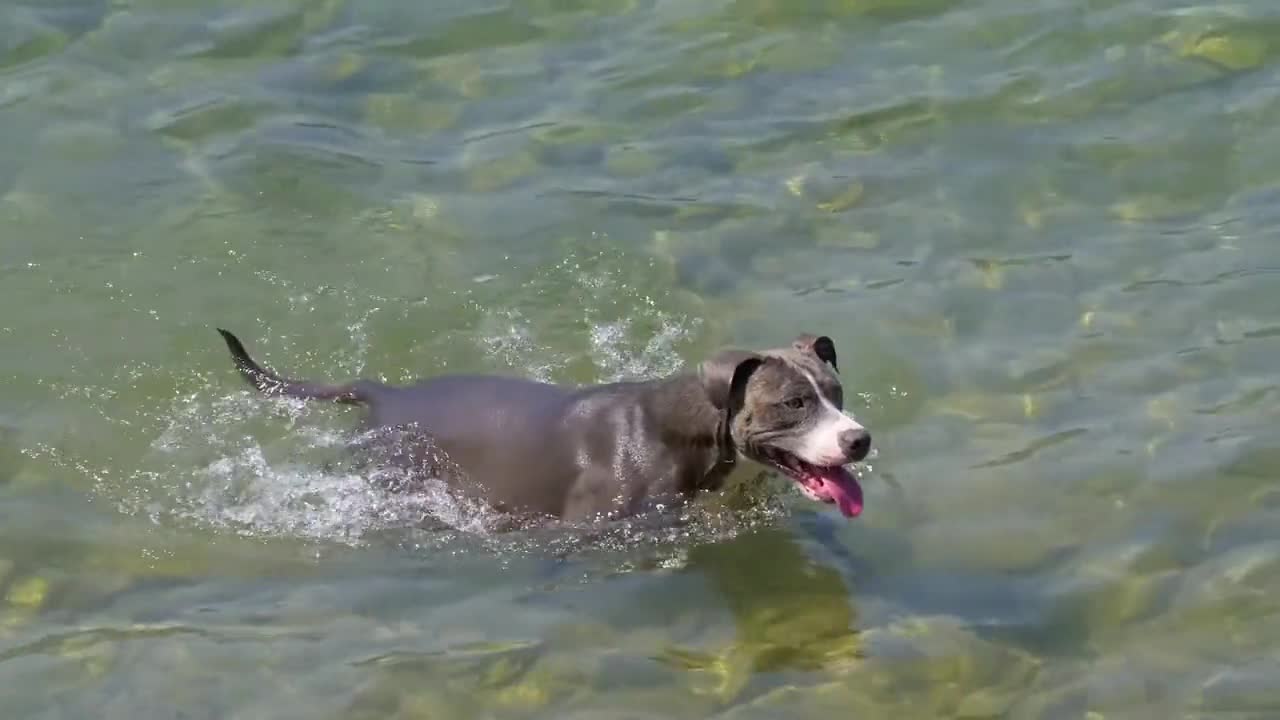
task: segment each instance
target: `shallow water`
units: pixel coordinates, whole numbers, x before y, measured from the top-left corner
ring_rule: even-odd
[[[1256,718],[1280,716],[1280,380],[1280,84],[1280,7],[1268,0],[1217,3],[1176,0],[713,0],[346,1],[0,0],[0,697],[12,718],[1006,718]],[[499,371],[574,383],[671,373],[720,346],[785,342],[802,329],[835,337],[851,410],[874,432],[878,456],[863,470],[868,510],[851,523],[774,481],[743,473],[737,489],[688,509],[680,528],[626,522],[591,536],[567,531],[489,532],[485,514],[434,496],[388,496],[341,464],[356,412],[255,398],[236,377],[213,327],[234,329],[264,363],[303,377],[401,380],[446,370]]]

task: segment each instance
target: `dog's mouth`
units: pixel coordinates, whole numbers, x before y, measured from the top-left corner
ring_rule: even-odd
[[[851,518],[860,515],[863,509],[863,495],[861,487],[854,475],[844,466],[818,466],[805,462],[789,452],[774,448],[760,448],[766,461],[777,468],[797,483],[802,493],[811,500],[827,503],[834,503],[845,517]]]

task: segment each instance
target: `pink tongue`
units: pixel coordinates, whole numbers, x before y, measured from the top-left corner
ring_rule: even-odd
[[[851,518],[860,515],[863,509],[863,497],[862,490],[858,482],[848,470],[843,467],[825,469],[818,476],[822,483],[823,490],[834,500],[843,516]]]

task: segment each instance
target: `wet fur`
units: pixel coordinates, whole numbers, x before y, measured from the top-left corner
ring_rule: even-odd
[[[480,499],[499,511],[525,516],[575,520],[633,515],[659,504],[684,502],[702,492],[719,489],[741,453],[760,461],[757,444],[782,439],[802,445],[813,426],[780,403],[798,392],[817,392],[842,402],[834,345],[828,338],[803,334],[791,347],[761,352],[726,350],[702,363],[697,372],[679,373],[666,378],[573,388],[511,377],[447,374],[402,387],[365,380],[340,385],[288,379],[255,362],[234,334],[218,328],[242,377],[262,394],[367,406],[361,451],[401,471],[404,478],[435,476],[466,496]]]

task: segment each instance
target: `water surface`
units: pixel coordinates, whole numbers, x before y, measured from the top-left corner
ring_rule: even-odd
[[[1259,718],[1280,715],[1280,381],[1280,84],[1280,7],[1270,0],[1218,3],[1183,0],[507,0],[420,2],[408,0],[0,0],[0,693],[9,718],[801,718]],[[475,511],[431,497],[388,497],[343,468],[340,451],[356,412],[256,398],[236,377],[213,327],[232,328],[265,363],[303,377],[403,380],[441,371],[497,371],[573,383],[672,373],[725,344],[764,346],[813,330],[836,338],[850,409],[873,431],[879,452],[864,472],[868,511],[853,523],[770,480],[705,500],[679,530],[621,526],[591,544],[555,531],[492,535]]]

